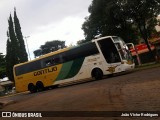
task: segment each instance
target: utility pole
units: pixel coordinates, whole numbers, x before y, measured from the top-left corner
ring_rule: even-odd
[[[27,39],[28,38],[31,36],[27,36],[25,37],[24,37],[26,41],[26,45],[28,53],[29,59],[30,61],[31,59],[29,49]]]

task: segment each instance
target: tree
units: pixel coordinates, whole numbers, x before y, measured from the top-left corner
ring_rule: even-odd
[[[6,74],[6,65],[5,54],[4,56],[1,52],[0,54],[0,78],[3,78]]]
[[[13,81],[14,80],[13,73],[13,69],[12,71],[13,67],[13,63],[14,64],[11,60],[13,55],[12,56],[12,51],[11,42],[9,38],[8,37],[7,44],[7,48],[6,53],[7,51],[6,56],[6,73],[9,79]]]
[[[35,58],[42,55],[42,50],[40,49],[38,49],[33,52],[35,57]]]
[[[12,14],[10,14],[8,22],[9,26],[8,28],[7,35],[8,38],[7,38],[6,59],[6,68],[7,76],[8,76],[10,80],[14,81],[13,72],[13,66],[16,64],[28,61],[28,57],[25,47],[20,25],[19,20],[16,13],[16,9],[14,9],[14,23],[11,15]]]
[[[139,31],[141,36],[144,40],[147,45],[148,48],[150,52],[151,53],[152,53],[151,50],[148,40],[148,39],[151,35],[151,34],[155,32],[155,27],[157,23],[157,21],[156,17],[159,15],[160,11],[160,1],[154,0],[127,0],[126,4],[122,5],[124,4],[119,4],[124,11],[126,11],[128,17],[131,18],[136,25]],[[152,56],[153,58],[154,56],[152,54],[151,54]]]
[[[14,9],[14,19],[15,31],[18,42],[19,47],[18,52],[19,56],[18,54],[19,60],[20,63],[28,61],[28,57],[25,46],[23,36],[21,31],[21,27],[19,21],[19,20],[16,13],[16,9]]]
[[[136,38],[135,36],[134,27],[126,20],[127,18],[124,13],[120,11],[121,8],[116,4],[116,0],[110,1],[112,0],[93,0],[91,5],[89,6],[88,10],[90,14],[91,15],[85,18],[86,20],[82,26],[82,28],[85,34],[85,38],[87,42],[88,41],[92,40],[95,36],[100,34],[102,36],[112,35],[116,35],[121,37],[125,40],[127,41],[128,40],[132,41]]]
[[[86,42],[87,41],[83,39],[78,41],[77,40],[77,45],[80,45]]]
[[[7,51],[6,56],[6,69],[7,75],[10,80],[14,81],[13,70],[13,66],[18,63],[19,63],[18,58],[18,53],[17,55],[18,51],[17,52],[18,45],[17,40],[14,32],[12,19],[11,14],[8,21],[9,25],[9,31],[7,33],[7,38],[8,36],[7,42],[7,46],[6,53]]]
[[[65,45],[65,41],[55,40],[51,41],[49,41],[45,43],[45,44],[40,46],[40,49],[36,50],[33,52],[35,56],[35,57],[39,57],[38,56],[46,54],[57,50],[62,49],[66,47]]]
[[[135,44],[135,40],[140,36],[143,38],[149,49],[151,51],[150,47],[148,43],[148,39],[152,33],[153,32],[155,32],[155,26],[157,23],[156,18],[157,16],[160,12],[160,1],[154,0],[112,0],[114,1],[106,0],[93,0],[91,5],[89,6],[89,10],[90,14],[86,19],[86,20],[82,26],[83,31],[84,29],[85,37],[86,41],[92,40],[96,35],[100,34],[101,36],[112,35],[116,35],[121,37],[127,42],[134,42]]]
[[[8,19],[9,27],[9,32],[7,33],[8,35],[6,36],[10,37],[7,39],[10,40],[12,52],[10,51],[12,54],[11,53],[13,63],[19,63],[19,57],[18,59],[19,54],[18,56],[19,51],[19,49],[18,51],[19,46],[16,35],[15,34],[14,27],[11,14],[10,13],[9,21]]]

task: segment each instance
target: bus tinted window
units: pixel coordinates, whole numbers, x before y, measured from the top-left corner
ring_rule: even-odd
[[[96,43],[89,42],[91,43],[87,43],[83,45],[79,46],[68,51],[63,55],[64,62],[70,61],[75,59],[88,56],[93,55],[99,53],[97,48],[95,44]]]
[[[111,38],[108,38],[101,40],[98,42],[101,50],[104,56],[104,57],[108,63],[112,63],[121,62],[121,60],[118,52],[115,45],[112,40]]]
[[[30,72],[43,68],[41,66],[41,61],[40,60],[38,61],[33,62],[26,64],[22,65],[15,68],[15,72],[17,76],[20,75]]]
[[[48,57],[44,59],[41,60],[45,62],[43,62],[43,67],[46,67],[56,65],[62,63],[61,56],[59,55],[55,55]]]

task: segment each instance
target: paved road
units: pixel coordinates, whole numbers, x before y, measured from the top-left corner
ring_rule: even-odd
[[[0,110],[1,111],[160,111],[160,67],[149,69],[146,70],[137,71],[122,75],[114,77],[106,78],[102,80],[88,82],[60,88],[49,90],[43,92],[32,94],[26,93],[11,97],[5,98],[1,98],[0,100],[13,100],[17,102],[7,106]],[[93,120],[108,120],[106,119],[118,120],[133,119],[129,117],[125,118],[120,117],[110,118],[103,117],[99,118],[94,117],[90,118],[83,118],[83,119],[88,120],[92,119]],[[83,120],[80,118],[69,118],[67,120]],[[67,118],[59,118],[54,118],[54,120],[66,120]],[[139,120],[143,119],[146,120],[151,118],[136,118]],[[51,117],[47,119],[52,119]],[[156,119],[158,118],[153,118]]]

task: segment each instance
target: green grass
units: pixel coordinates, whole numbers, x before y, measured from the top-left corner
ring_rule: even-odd
[[[152,62],[153,63],[148,63],[140,65],[135,67],[135,70],[139,70],[148,69],[159,67],[160,67],[160,63]]]

